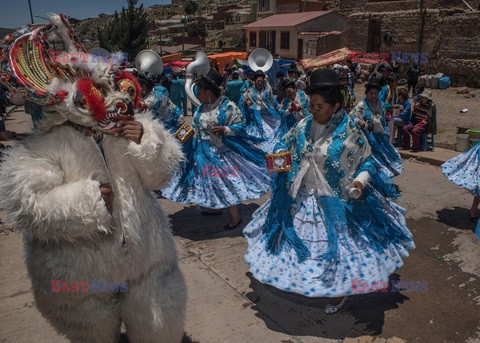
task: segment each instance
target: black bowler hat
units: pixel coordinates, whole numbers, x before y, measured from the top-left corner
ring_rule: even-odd
[[[256,70],[258,71],[255,71],[253,80],[254,79],[255,81],[258,77],[262,77],[265,78],[265,73],[261,70]]]
[[[366,85],[366,89],[367,91],[373,88],[375,88],[379,91],[381,91],[382,87],[379,80],[376,78],[371,78]]]
[[[291,87],[295,88],[295,80],[294,80],[290,78],[286,78],[282,80],[281,85],[283,90],[285,90],[287,88]]]
[[[219,91],[222,91],[221,86],[223,82],[223,77],[216,71],[212,69],[205,75],[201,74],[200,77],[210,85],[212,86]]]
[[[343,89],[345,85],[339,83],[337,74],[333,70],[329,69],[318,69],[311,74],[310,79],[310,85],[305,88],[305,93],[310,96],[312,92],[317,89],[334,88]]]

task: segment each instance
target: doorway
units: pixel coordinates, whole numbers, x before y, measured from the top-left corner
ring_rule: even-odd
[[[299,60],[303,59],[303,39],[298,39],[297,52],[297,60]]]
[[[377,52],[380,50],[381,44],[381,20],[371,19],[369,22],[368,36],[367,51],[370,52]]]
[[[271,31],[270,34],[270,52],[273,54],[271,55],[275,55],[276,51],[276,31]]]

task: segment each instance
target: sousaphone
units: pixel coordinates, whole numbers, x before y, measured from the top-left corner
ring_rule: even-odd
[[[163,71],[163,62],[161,57],[153,50],[146,49],[139,52],[135,58],[135,66],[137,70],[140,74],[150,73],[154,75],[161,75]]]
[[[193,91],[194,79],[194,75],[207,74],[210,69],[210,62],[206,54],[202,51],[198,51],[195,56],[194,61],[189,64],[186,69],[186,75],[185,90],[186,94],[191,101],[196,107],[200,107],[200,102],[195,95]]]
[[[248,58],[248,64],[250,68],[254,71],[260,70],[264,72],[266,72],[272,67],[273,63],[273,57],[271,53],[267,50],[262,48],[257,48],[251,52]]]

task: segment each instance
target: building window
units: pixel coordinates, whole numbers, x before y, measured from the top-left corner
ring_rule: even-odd
[[[280,47],[282,49],[290,49],[290,32],[281,32]]]
[[[258,11],[264,12],[268,12],[270,9],[270,0],[260,0],[260,10]]]
[[[260,31],[259,34],[259,47],[262,48],[266,48],[267,46],[267,32],[265,31]]]
[[[250,31],[249,43],[250,45],[248,46],[252,47],[256,47],[257,45],[257,32],[255,31],[251,32]]]

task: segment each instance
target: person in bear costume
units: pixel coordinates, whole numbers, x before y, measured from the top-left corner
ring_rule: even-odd
[[[99,61],[86,53],[64,15],[50,15],[51,22],[44,25],[23,27],[5,39],[6,48],[0,54],[0,81],[8,87],[11,94],[22,93],[24,97],[44,106],[44,115],[39,124],[38,131],[9,150],[0,167],[0,205],[7,212],[11,224],[23,233],[26,263],[32,286],[37,308],[56,330],[73,342],[118,342],[123,321],[130,342],[180,342],[184,332],[184,317],[186,301],[186,289],[183,277],[179,269],[173,236],[166,216],[150,191],[165,187],[183,157],[178,143],[161,125],[146,114],[133,114],[140,100],[140,87],[134,76],[105,61]],[[64,46],[61,60],[53,47]]]

